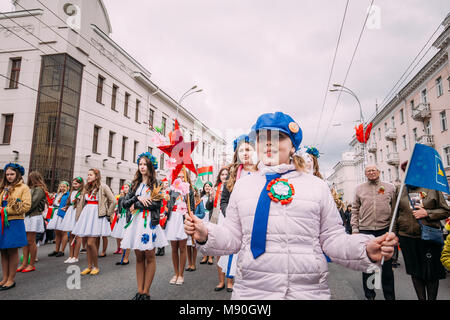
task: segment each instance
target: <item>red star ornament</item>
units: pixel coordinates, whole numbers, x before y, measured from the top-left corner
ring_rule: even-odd
[[[172,172],[172,181],[174,181],[184,166],[191,171],[197,175],[197,171],[193,162],[191,155],[199,141],[188,142],[184,142],[184,139],[182,135],[181,130],[176,130],[178,131],[176,137],[178,138],[173,140],[171,145],[163,146],[158,146],[159,149],[170,157],[176,160],[176,166]]]

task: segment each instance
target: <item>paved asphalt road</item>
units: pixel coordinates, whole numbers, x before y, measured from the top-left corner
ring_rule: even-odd
[[[26,274],[18,273],[16,277],[16,287],[7,291],[0,292],[0,300],[34,300],[38,299],[51,300],[94,300],[98,299],[113,300],[129,300],[136,294],[135,265],[134,252],[130,257],[130,264],[126,266],[116,266],[115,262],[120,261],[120,256],[112,254],[116,248],[115,239],[109,238],[109,244],[106,257],[99,259],[100,274],[96,276],[81,276],[80,289],[67,289],[67,279],[74,275],[66,273],[70,266],[78,266],[82,271],[87,265],[86,254],[81,254],[79,263],[70,265],[62,263],[67,257],[67,248],[65,257],[56,258],[46,256],[54,250],[54,245],[48,244],[39,248],[38,255],[39,260],[36,264],[36,271]],[[217,269],[215,265],[201,265],[197,263],[197,272],[185,272],[185,284],[180,286],[168,284],[173,271],[170,252],[170,246],[167,246],[165,256],[157,257],[157,271],[151,289],[151,298],[155,300],[181,300],[185,299],[198,300],[230,300],[231,293],[224,291],[216,292],[212,289],[217,285]],[[329,284],[332,294],[332,299],[341,300],[364,300],[361,274],[330,262],[329,267]],[[401,266],[394,270],[395,276],[396,295],[398,300],[415,300],[416,296],[410,278],[405,272],[402,258],[400,258]],[[450,276],[440,282],[438,300],[450,300]],[[383,299],[382,291],[377,289],[377,299]]]

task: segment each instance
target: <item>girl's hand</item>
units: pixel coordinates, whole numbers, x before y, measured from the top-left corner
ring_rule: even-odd
[[[189,214],[185,214],[184,228],[186,233],[187,234],[193,237],[193,239],[202,242],[206,241],[208,235],[208,231],[202,220],[195,216],[191,217]]]
[[[151,205],[152,201],[151,202],[151,198],[139,196],[137,198],[143,205],[147,207]]]
[[[413,210],[413,214],[416,219],[419,219],[427,217],[428,215],[427,211],[422,207],[418,206],[415,206],[415,209],[417,210]]]
[[[373,261],[377,262],[381,261],[383,256],[387,260],[391,259],[393,255],[394,251],[394,246],[398,245],[398,239],[394,233],[386,233],[385,235],[375,238],[371,240],[367,243],[366,249],[368,257]]]

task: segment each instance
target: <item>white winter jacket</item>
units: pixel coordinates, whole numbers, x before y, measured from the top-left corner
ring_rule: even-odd
[[[271,202],[267,231],[266,252],[254,260],[250,247],[254,216],[260,193],[266,182],[265,173],[282,173],[294,169],[293,165],[284,164],[276,167],[267,167],[261,164],[258,173],[243,177],[237,181],[231,195],[226,217],[222,225],[207,223],[208,239],[205,245],[199,246],[201,252],[206,255],[219,256],[233,254],[240,251],[232,299],[331,299],[331,294],[327,283],[328,267],[324,253],[328,255],[333,262],[358,271],[367,271],[375,266],[369,259],[366,252],[366,244],[373,236],[360,234],[348,235],[342,225],[342,221],[328,187],[326,183],[317,177],[296,171],[283,175],[295,189],[294,201],[287,205]]]

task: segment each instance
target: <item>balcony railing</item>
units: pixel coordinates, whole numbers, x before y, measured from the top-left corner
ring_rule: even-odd
[[[431,117],[431,113],[430,104],[428,103],[421,103],[415,107],[412,111],[412,118],[417,121],[422,121]]]
[[[391,127],[390,129],[389,127],[385,133],[385,139],[388,140],[396,140],[397,138],[396,128]]]
[[[417,143],[423,144],[432,147],[434,147],[434,136],[432,135],[422,135],[417,139]]]
[[[400,160],[399,155],[397,152],[392,152],[387,155],[387,163],[390,165],[395,165],[393,166],[399,165]]]

